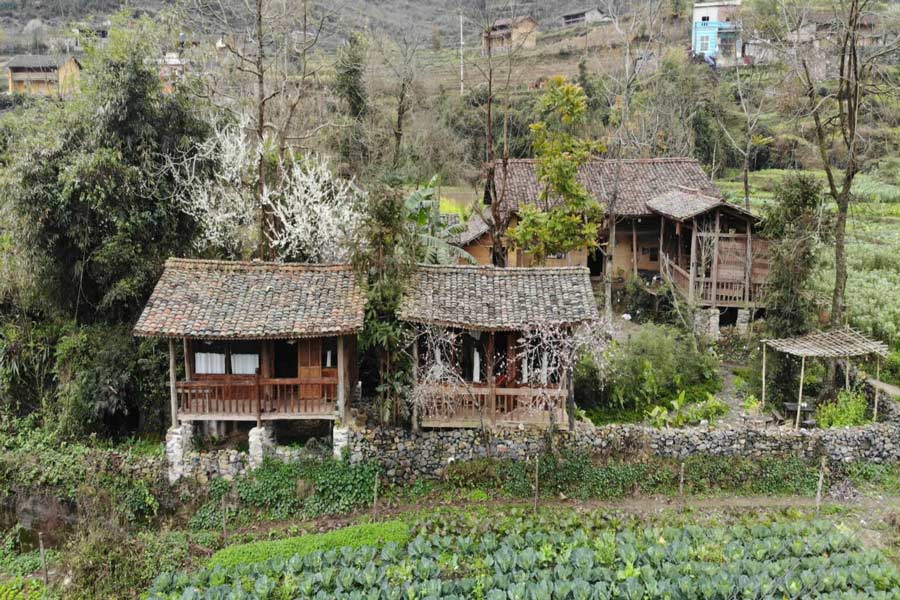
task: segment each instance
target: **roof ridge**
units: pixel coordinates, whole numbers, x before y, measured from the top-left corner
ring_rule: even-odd
[[[343,271],[352,269],[352,265],[348,263],[308,263],[264,261],[238,261],[215,259],[195,259],[176,257],[171,257],[166,260],[165,267],[192,267],[209,269],[215,267],[222,267],[232,270],[247,268],[263,270]]]
[[[490,272],[500,274],[521,274],[551,272],[589,272],[589,268],[582,266],[548,266],[526,267],[499,267],[492,265],[438,265],[419,263],[415,266],[417,270],[430,270],[434,271],[447,272],[455,270],[462,271],[473,271]]]

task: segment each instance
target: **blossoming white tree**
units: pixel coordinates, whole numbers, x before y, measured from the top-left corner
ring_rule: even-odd
[[[201,251],[210,251],[244,259],[253,255],[264,240],[277,260],[328,262],[346,260],[351,237],[361,219],[364,194],[351,182],[335,176],[324,158],[316,156],[296,158],[289,152],[284,159],[276,159],[260,194],[257,189],[258,156],[266,151],[266,147],[258,148],[243,133],[243,124],[228,124],[214,127],[212,133],[190,157],[170,164],[176,180],[176,198],[186,212],[194,217],[199,225],[198,246]],[[265,228],[266,239],[261,240],[259,223],[261,218],[274,218],[274,227]]]

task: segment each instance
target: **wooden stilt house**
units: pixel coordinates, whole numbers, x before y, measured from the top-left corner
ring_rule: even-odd
[[[417,349],[417,384],[433,387],[418,416],[423,427],[473,427],[523,424],[568,427],[573,413],[571,373],[539,376],[549,357],[531,355],[521,350],[530,331],[548,327],[564,331],[599,318],[588,269],[579,267],[531,268],[506,269],[483,266],[420,266],[415,272],[400,307],[399,317],[420,327],[436,327],[457,332],[459,341],[445,360],[454,362],[460,377],[453,381],[427,382],[421,375],[422,350]]]
[[[349,265],[317,265],[170,259],[135,328],[134,335],[169,339],[171,412],[173,427],[180,421],[265,421],[293,419],[335,419],[344,416],[357,381],[356,335],[363,325],[364,295]]]

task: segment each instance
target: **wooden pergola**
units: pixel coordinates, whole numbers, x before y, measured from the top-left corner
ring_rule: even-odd
[[[766,397],[766,348],[771,347],[777,351],[801,358],[801,370],[795,424],[795,428],[799,428],[801,411],[803,403],[803,392],[806,358],[844,359],[846,363],[845,370],[845,387],[849,389],[849,370],[851,357],[876,355],[876,379],[880,379],[880,358],[888,356],[888,348],[885,343],[867,338],[859,332],[851,328],[844,328],[828,332],[818,332],[798,337],[762,340],[763,350],[762,377],[762,404],[765,405]],[[877,420],[878,397],[876,393],[873,418]]]

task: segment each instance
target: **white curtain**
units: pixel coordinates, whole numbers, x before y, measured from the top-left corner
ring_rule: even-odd
[[[225,374],[225,353],[197,352],[195,355],[195,372],[198,374]]]
[[[473,372],[472,381],[475,383],[480,383],[481,379],[481,360],[479,352],[477,347],[473,347]]]
[[[256,374],[257,370],[259,367],[259,354],[231,354],[231,360],[232,374],[239,375],[249,375]]]
[[[326,354],[325,363],[324,367],[328,368],[332,368],[334,366],[332,362],[332,351],[330,350],[326,350]]]

